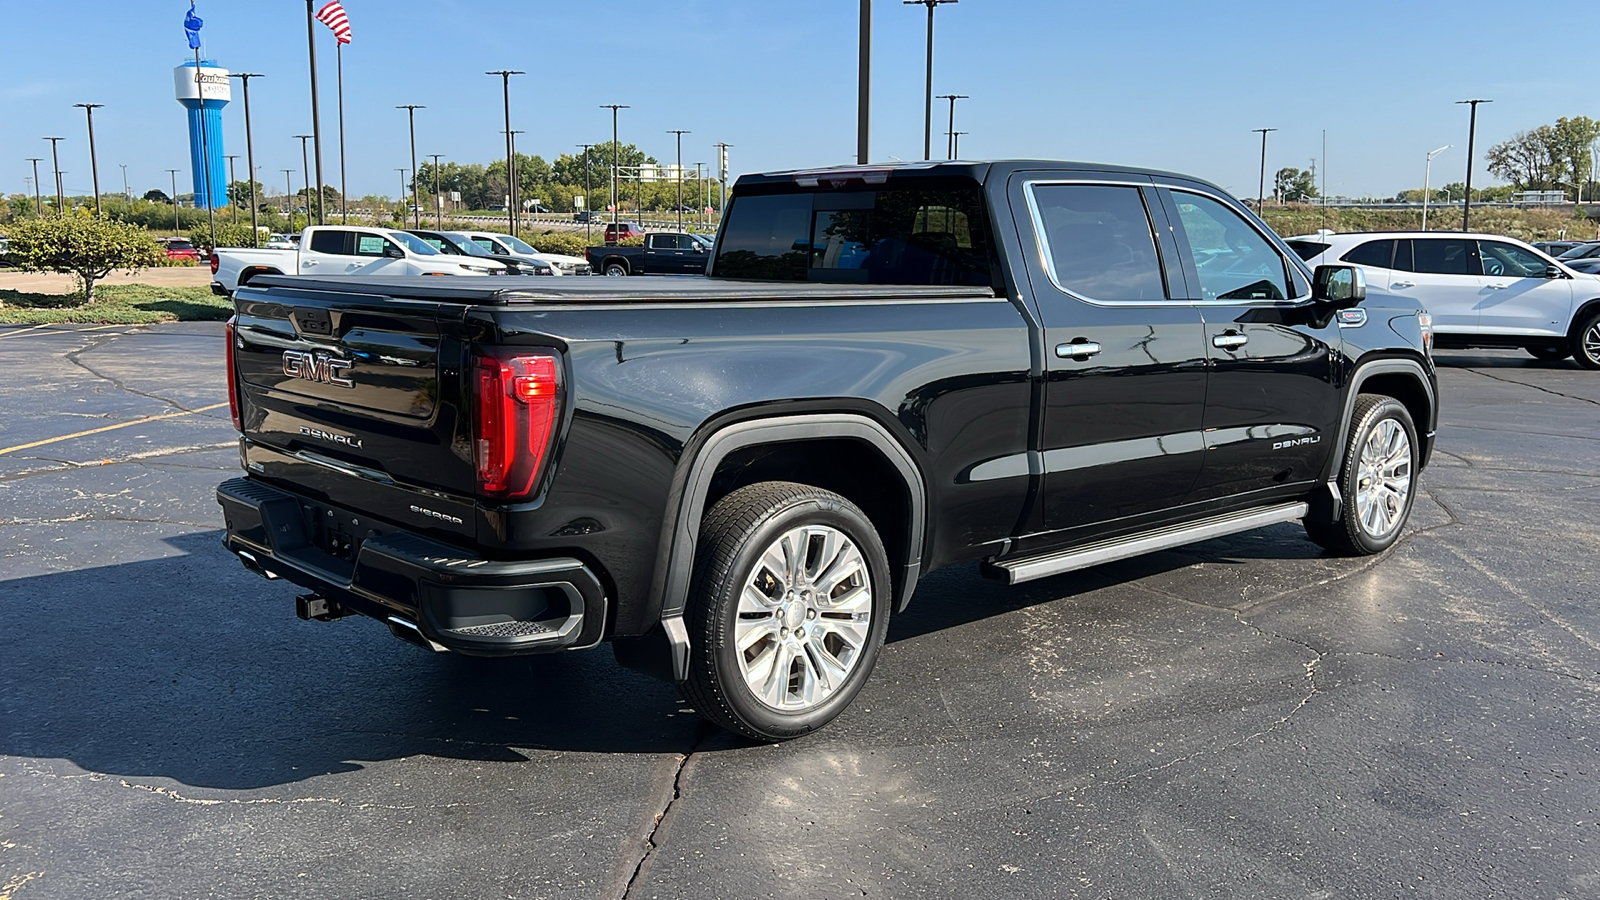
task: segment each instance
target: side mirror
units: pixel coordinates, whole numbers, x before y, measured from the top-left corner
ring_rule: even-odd
[[[1349,308],[1357,305],[1366,299],[1367,293],[1364,272],[1359,267],[1344,265],[1323,265],[1316,268],[1314,275],[1313,297],[1316,301],[1332,305],[1336,308]]]
[[[1559,265],[1551,264],[1546,267],[1544,277],[1550,279],[1561,278],[1565,277],[1565,273]]]
[[[405,259],[405,252],[401,248],[390,245],[385,247],[384,257],[394,259]]]

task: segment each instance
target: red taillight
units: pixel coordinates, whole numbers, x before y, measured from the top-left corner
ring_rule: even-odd
[[[211,274],[216,275],[219,270],[220,260],[215,251],[213,251],[210,257],[209,265]]]
[[[235,357],[235,320],[231,317],[225,325],[227,385],[229,405],[233,425],[235,429],[242,432],[242,420],[237,388],[237,377]]]
[[[509,355],[480,357],[474,366],[477,413],[475,450],[479,487],[486,494],[507,499],[523,499],[534,493],[553,437],[560,406],[559,366],[554,355]]]

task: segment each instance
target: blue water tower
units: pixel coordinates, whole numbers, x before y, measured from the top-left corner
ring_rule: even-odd
[[[174,70],[176,98],[187,109],[194,194],[198,208],[218,208],[228,206],[227,184],[221,110],[231,99],[231,87],[228,70],[216,67],[215,60],[187,61]]]

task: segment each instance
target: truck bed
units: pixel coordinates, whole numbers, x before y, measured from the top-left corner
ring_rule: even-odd
[[[308,291],[351,293],[487,306],[541,303],[639,303],[692,301],[753,303],[834,299],[895,301],[916,298],[970,299],[996,296],[990,287],[879,285],[811,282],[756,281],[685,276],[643,276],[624,279],[600,278],[541,279],[533,286],[526,277],[490,277],[467,279],[442,279],[434,277],[365,278],[350,276],[332,278],[271,276],[263,275],[252,280],[247,289],[275,288]]]

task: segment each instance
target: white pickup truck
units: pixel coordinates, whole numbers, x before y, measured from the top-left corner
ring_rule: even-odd
[[[507,266],[491,259],[444,254],[412,234],[380,227],[342,226],[310,226],[302,233],[299,250],[276,249],[219,248],[211,255],[212,292],[226,297],[258,275],[348,275],[373,276],[462,275],[475,276],[515,274]]]

